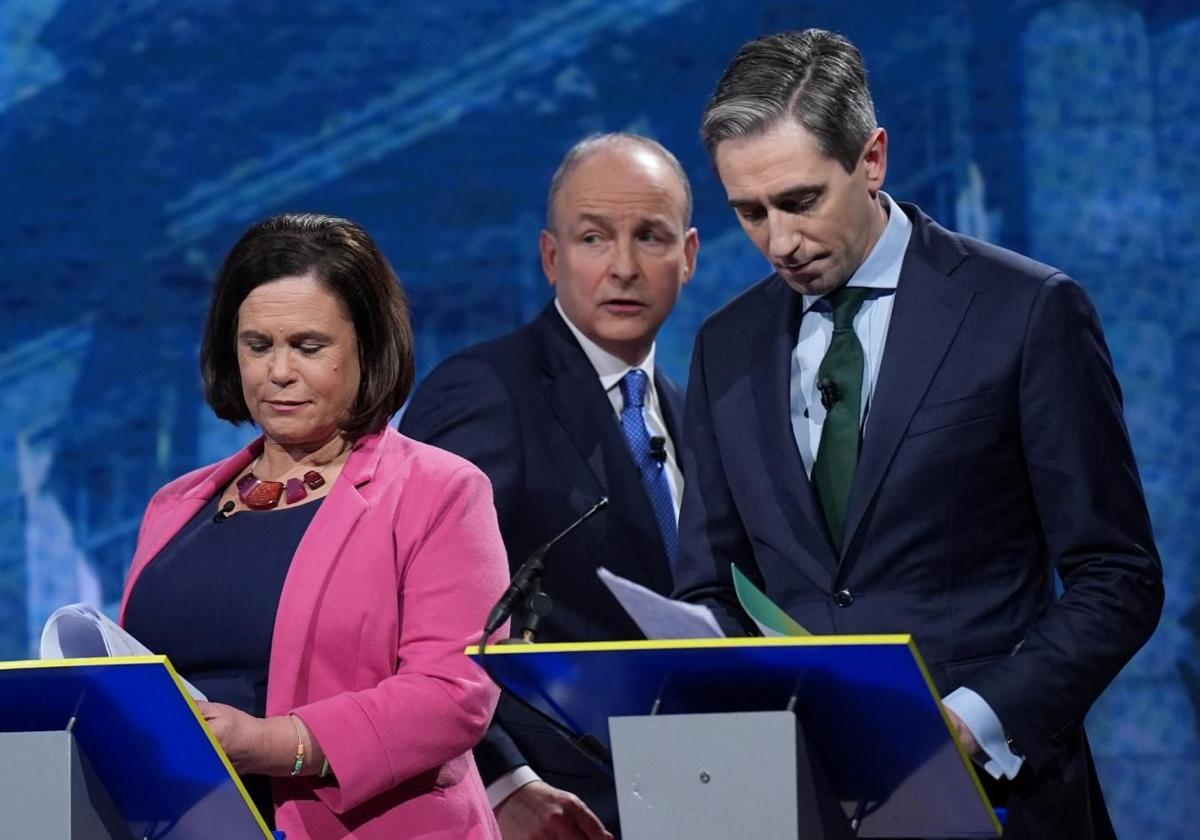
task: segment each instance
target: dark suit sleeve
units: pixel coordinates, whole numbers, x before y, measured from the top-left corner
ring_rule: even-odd
[[[502,531],[515,514],[521,490],[522,452],[517,413],[506,385],[489,365],[481,360],[460,356],[444,362],[425,379],[412,398],[400,424],[402,434],[463,456],[483,470],[492,482],[495,502]],[[494,721],[474,751],[479,770],[485,785],[527,761],[499,723]]]
[[[967,681],[994,709],[1016,746],[1037,771],[1051,761],[1061,740],[1083,717],[1094,700],[1149,637],[1159,620],[1164,596],[1161,565],[1152,537],[1149,517],[1122,414],[1121,395],[1097,316],[1081,287],[1060,274],[1047,280],[1032,308],[1022,359],[1019,409],[1027,472],[1048,555],[1055,561],[1064,590],[1034,624],[1014,654]]]
[[[728,635],[756,634],[753,624],[738,605],[732,582],[731,563],[735,562],[761,588],[765,588],[727,482],[722,457],[714,432],[710,391],[706,372],[705,334],[703,330],[697,337],[690,370],[684,419],[682,470],[685,477],[679,527],[679,555],[674,573],[675,587],[673,598],[709,605]]]

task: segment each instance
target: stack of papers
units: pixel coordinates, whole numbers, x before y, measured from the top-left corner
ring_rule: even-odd
[[[59,608],[51,615],[44,626],[40,644],[40,658],[44,660],[105,657],[150,656],[155,655],[134,637],[94,607],[87,604],[73,604]],[[182,680],[189,693],[195,700],[206,701],[206,696],[185,680]]]

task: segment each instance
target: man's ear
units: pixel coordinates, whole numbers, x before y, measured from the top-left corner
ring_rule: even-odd
[[[557,240],[553,232],[547,229],[542,229],[539,239],[539,247],[543,271],[550,285],[556,287],[557,277],[556,260],[558,248]]]
[[[700,242],[697,228],[693,227],[685,231],[684,241],[685,267],[681,285],[685,284],[693,277],[697,264],[697,257],[700,246]]]
[[[871,134],[864,148],[860,163],[864,170],[868,187],[873,197],[881,190],[886,176],[888,140],[886,132],[882,127],[877,127]]]

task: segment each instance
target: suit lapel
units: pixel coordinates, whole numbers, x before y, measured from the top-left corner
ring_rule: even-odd
[[[951,283],[946,275],[966,257],[957,242],[921,214],[916,219],[898,284],[881,367],[864,430],[863,443],[848,510],[845,541],[847,553],[853,546],[856,533],[916,410],[924,396],[961,325],[974,293]]]
[[[369,506],[360,489],[372,480],[381,455],[385,431],[358,440],[347,462],[298,545],[285,579],[277,611],[272,642],[268,690],[268,713],[278,714],[290,702],[305,702],[295,694],[297,686],[308,683],[306,671],[311,665],[311,658],[302,654],[314,649],[317,623],[313,620],[326,579],[333,571],[342,547]]]
[[[600,385],[595,369],[551,303],[535,323],[543,348],[543,370],[546,377],[544,392],[552,410],[610,502],[610,513],[624,524],[623,530],[638,559],[646,579],[662,590],[670,589],[670,574],[665,553],[648,497],[619,428],[612,406]],[[619,557],[609,561],[619,567]]]
[[[657,364],[655,370],[655,385],[658,396],[658,403],[666,429],[672,443],[678,451],[682,444],[680,423],[682,410],[682,398],[675,383],[668,378]]]
[[[763,449],[772,458],[767,468],[779,491],[775,495],[781,506],[793,508],[784,512],[784,520],[790,524],[795,537],[804,549],[832,571],[836,570],[837,560],[826,530],[822,513],[796,444],[791,418],[791,364],[802,312],[802,298],[778,279],[767,291],[775,314],[774,328],[769,331],[761,348],[759,359],[751,364],[751,379]]]

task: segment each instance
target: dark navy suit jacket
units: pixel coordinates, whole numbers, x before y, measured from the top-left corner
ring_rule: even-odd
[[[500,524],[513,572],[540,545],[558,533],[604,495],[611,506],[559,543],[549,555],[541,588],[553,598],[553,612],[541,627],[537,639],[544,642],[640,639],[643,635],[596,576],[598,565],[668,595],[672,588],[671,574],[653,510],[610,403],[588,358],[552,303],[530,324],[510,335],[471,348],[443,362],[423,381],[401,421],[402,433],[462,455],[485,471],[492,481]],[[614,832],[617,824],[613,784],[558,736],[515,704],[503,699],[490,732],[475,754],[485,785],[516,766],[527,763],[549,783],[579,795]],[[659,370],[654,380],[668,433],[678,443],[682,398],[678,388]],[[513,618],[514,636],[522,626],[523,617],[519,612]]]
[[[676,596],[711,604],[729,626],[749,627],[732,594],[730,564],[735,563],[801,624],[815,633],[912,633],[941,693],[966,685],[988,701],[1027,763],[1013,782],[992,788],[1010,807],[1007,836],[1085,837],[1112,834],[1081,726],[1089,706],[1157,626],[1163,598],[1161,566],[1123,418],[1120,392],[1096,314],[1082,289],[1059,271],[1008,251],[944,230],[911,205],[901,205],[914,224],[896,295],[878,380],[868,414],[849,508],[844,551],[835,552],[794,440],[789,411],[790,359],[801,317],[802,299],[773,274],[708,318],[696,341],[689,384],[683,463],[688,475],[681,516]],[[1055,571],[1064,590],[1056,596]]]

